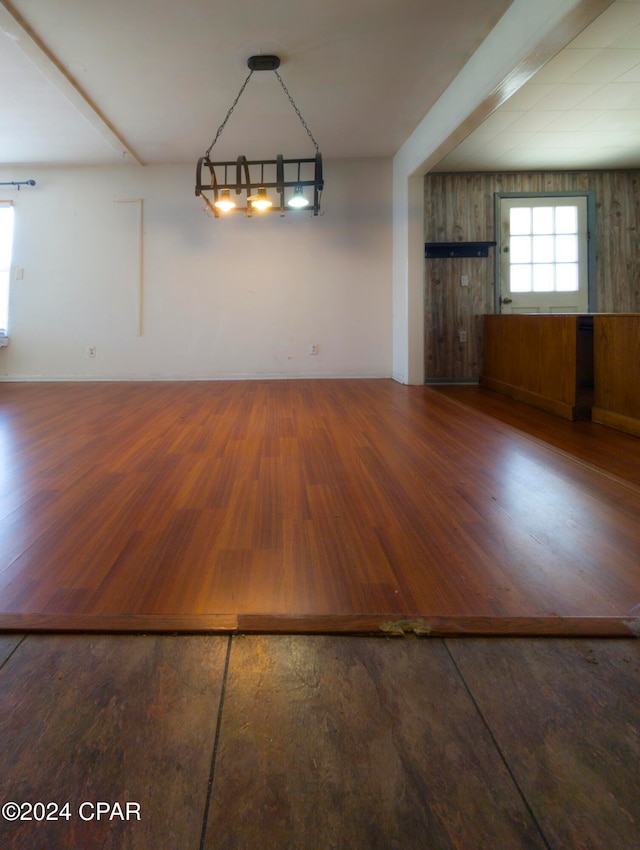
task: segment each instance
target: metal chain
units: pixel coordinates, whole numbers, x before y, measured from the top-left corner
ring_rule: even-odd
[[[222,123],[219,127],[213,140],[206,152],[205,158],[209,158],[209,155],[213,147],[216,143],[224,128],[247,85],[254,71],[252,69],[246,78],[238,94],[226,115]]]
[[[209,158],[209,154],[217,141],[228,121],[247,85],[254,71],[252,69],[246,78],[239,92],[218,129],[214,138],[206,152],[205,158]],[[282,88],[289,100],[308,135],[315,147],[316,150],[319,154],[319,146],[301,114],[299,110],[277,70],[273,70]]]
[[[307,133],[314,145],[317,153],[319,153],[319,147],[309,128],[303,118],[300,112],[277,70],[273,69],[275,74],[289,100],[301,122]]]

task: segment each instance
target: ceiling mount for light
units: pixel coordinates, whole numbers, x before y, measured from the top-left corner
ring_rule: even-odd
[[[306,209],[311,203],[304,190],[313,195],[312,211],[315,217],[319,214],[321,194],[324,186],[322,167],[322,158],[319,147],[277,70],[280,65],[280,58],[275,55],[258,55],[249,57],[247,62],[250,72],[205,154],[198,161],[197,166],[195,194],[205,201],[206,209],[216,217],[236,211],[244,211],[248,217],[254,212],[279,211],[283,216],[286,209],[297,210]],[[316,153],[314,157],[284,159],[283,155],[277,155],[275,159],[249,161],[243,154],[234,161],[212,162],[210,154],[254,71],[273,71],[308,135],[315,147]],[[237,195],[245,194],[246,206],[238,206],[231,196],[232,191]],[[266,192],[269,188],[279,195],[279,203],[275,204]]]
[[[268,70],[275,71],[280,65],[280,58],[276,55],[257,55],[249,57],[247,64],[251,71],[264,71]]]

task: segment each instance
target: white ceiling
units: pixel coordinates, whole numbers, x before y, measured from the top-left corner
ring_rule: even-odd
[[[640,167],[640,0],[617,0],[501,107],[486,120],[432,170],[440,172],[463,171],[555,169],[559,170],[635,168]]]
[[[393,156],[500,18],[512,0],[251,0],[4,0],[0,0],[0,164],[81,164],[194,162],[208,147],[248,73],[245,60],[254,53],[277,53],[282,59],[280,72],[326,158]],[[640,159],[640,0],[618,0],[433,169],[440,171],[511,170],[639,167]],[[298,156],[314,150],[272,72],[255,72],[215,149],[215,158],[260,157],[267,152]]]
[[[246,59],[254,53],[277,53],[282,59],[280,73],[326,158],[393,155],[509,7],[511,0],[303,0],[47,0],[0,0],[0,163],[84,164],[135,161],[146,163],[194,162],[208,147],[247,74]],[[259,157],[270,151],[288,156],[313,154],[313,147],[272,72],[255,72],[215,149],[216,158]]]

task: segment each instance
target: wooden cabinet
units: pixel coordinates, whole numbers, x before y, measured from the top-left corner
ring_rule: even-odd
[[[559,314],[518,314],[512,315],[485,315],[484,320],[484,345],[481,384],[568,419],[589,418],[593,391],[593,321],[591,316]]]
[[[640,314],[526,314],[522,315],[485,315],[484,320],[484,346],[481,384],[569,419],[589,419],[640,436]]]
[[[595,421],[640,437],[640,315],[634,314],[594,315],[594,404],[591,417]]]

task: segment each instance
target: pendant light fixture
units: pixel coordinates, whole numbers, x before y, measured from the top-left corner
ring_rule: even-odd
[[[314,216],[319,215],[321,195],[324,185],[322,170],[322,158],[319,147],[277,70],[280,64],[280,57],[273,55],[251,56],[247,62],[250,71],[226,116],[204,156],[199,159],[197,165],[195,194],[204,200],[206,210],[216,218],[239,211],[250,217],[254,212],[260,214],[277,211],[283,216],[286,210],[299,211],[311,206]],[[285,158],[279,154],[273,159],[250,161],[242,154],[234,161],[212,161],[210,154],[246,87],[254,71],[273,71],[313,144],[316,151],[315,156],[303,158]],[[237,196],[244,195],[245,206],[237,205],[231,193]]]

